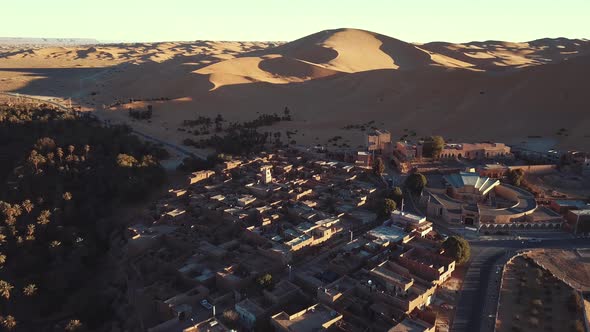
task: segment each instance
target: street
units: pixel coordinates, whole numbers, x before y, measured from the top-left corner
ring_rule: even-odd
[[[481,331],[494,331],[495,318],[499,293],[499,284],[501,276],[501,268],[511,256],[524,249],[547,248],[575,249],[580,248],[590,248],[590,239],[574,238],[566,238],[562,239],[547,239],[537,243],[532,243],[525,240],[476,240],[470,241],[471,247],[471,261],[466,273],[455,315],[450,331],[462,332]]]

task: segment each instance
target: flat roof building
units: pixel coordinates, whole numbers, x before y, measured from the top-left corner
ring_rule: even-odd
[[[512,157],[511,148],[502,143],[463,143],[459,144],[446,144],[440,154],[440,158],[479,159],[487,159],[499,157]]]
[[[402,243],[409,242],[410,238],[409,234],[405,232],[401,227],[393,226],[380,226],[375,228],[371,230],[366,233],[368,237],[378,240],[383,241],[386,246],[393,243]]]
[[[377,130],[377,129],[370,133],[366,135],[367,143],[367,147],[368,151],[383,151],[389,149],[391,145],[391,135],[389,131],[385,130]]]
[[[314,332],[326,329],[342,319],[343,316],[335,311],[324,305],[318,303],[297,313],[290,315],[285,312],[279,313],[271,317],[271,323],[277,332]]]

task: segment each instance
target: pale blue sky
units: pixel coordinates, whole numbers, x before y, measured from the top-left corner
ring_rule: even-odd
[[[207,39],[212,40],[292,40],[321,30],[344,27],[360,28],[377,32],[411,42],[445,41],[462,42],[476,40],[492,40],[525,41],[546,37],[590,38],[590,0],[360,0],[1,0],[0,37],[62,37],[95,38],[101,40],[154,41]]]

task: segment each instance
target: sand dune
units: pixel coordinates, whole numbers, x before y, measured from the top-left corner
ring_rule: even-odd
[[[526,136],[542,136],[561,147],[590,149],[590,118],[587,111],[590,105],[584,89],[590,85],[590,42],[586,40],[544,39],[521,43],[490,41],[459,44],[436,42],[417,45],[368,31],[349,29],[323,31],[288,43],[225,42],[202,41],[47,47],[0,46],[0,89],[32,94],[69,98],[89,109],[100,108],[120,100],[164,98],[170,101],[134,102],[102,111],[106,117],[128,122],[157,137],[177,142],[192,135],[178,130],[184,120],[203,115],[214,116],[220,113],[231,122],[255,118],[258,112],[281,112],[286,105],[293,111],[294,121],[277,125],[269,130],[298,130],[297,143],[324,143],[333,136],[342,136],[354,147],[362,141],[363,132],[342,129],[345,125],[365,123],[370,120],[400,136],[408,129],[417,131],[417,137],[440,133],[454,140],[499,140],[517,142]],[[154,116],[151,123],[130,122],[125,111],[127,107],[143,107],[148,103],[154,104]],[[567,135],[556,135],[559,128],[567,128]]]
[[[352,29],[340,29],[323,31],[277,47],[255,52],[256,57],[241,57],[214,64],[195,73],[210,75],[211,83],[217,88],[227,85],[242,84],[250,82],[266,82],[276,84],[285,84],[327,77],[340,73],[355,73],[365,71],[384,69],[413,69],[426,66],[433,63],[427,53],[411,44],[403,42],[393,38],[362,30]]]
[[[466,63],[464,68],[486,70],[505,70],[559,62],[577,56],[590,54],[590,42],[586,40],[581,40],[575,39],[571,40],[563,38],[551,39],[547,38],[529,42],[519,43],[497,41],[475,42],[463,44],[455,44],[440,42],[429,43],[419,46],[423,49],[437,55],[443,55],[448,59],[452,59]]]

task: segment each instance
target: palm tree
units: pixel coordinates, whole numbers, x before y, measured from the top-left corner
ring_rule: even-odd
[[[37,223],[43,225],[45,225],[49,223],[50,221],[51,212],[48,210],[42,210],[39,215],[37,219]]]
[[[7,256],[0,252],[0,265],[3,265],[6,263]],[[1,269],[2,266],[0,266]]]
[[[70,201],[72,198],[72,194],[69,192],[65,192],[62,196],[65,201]]]
[[[84,144],[84,149],[85,157],[87,160],[88,156],[88,155],[90,151],[90,147],[87,143],[85,146]]]
[[[75,149],[76,148],[72,145],[69,145],[68,148],[69,155],[72,156],[73,152],[74,154]]]
[[[0,280],[0,296],[4,297],[5,299],[9,299],[11,290],[14,288],[11,284],[3,280]]]
[[[35,238],[34,234],[35,232],[35,226],[34,224],[30,224],[28,225],[27,226],[27,232],[26,239],[29,240],[34,240]]]
[[[79,330],[82,326],[82,323],[77,319],[73,319],[69,321],[64,330],[70,332]]]
[[[23,289],[23,294],[26,296],[31,296],[35,295],[37,291],[37,286],[34,284],[33,283],[26,285]]]
[[[24,210],[28,213],[30,213],[34,207],[34,204],[28,199],[24,201],[23,201],[21,205]]]
[[[10,215],[11,216],[7,216],[6,220],[5,218],[5,222],[8,226],[12,227],[16,224],[16,220],[17,220],[14,216]]]
[[[34,167],[36,172],[37,171],[40,164],[44,164],[46,161],[45,157],[37,152],[36,150],[32,150],[32,151],[28,159],[28,162],[32,164]]]
[[[54,164],[54,159],[55,155],[54,152],[48,152],[46,158],[47,160],[50,164]]]
[[[64,154],[63,149],[60,147],[58,147],[57,150],[57,155],[60,161],[61,164],[63,159]]]
[[[8,330],[11,330],[15,328],[17,323],[14,317],[10,315],[9,315],[5,317],[1,317],[1,322],[3,327]]]
[[[10,207],[7,213],[6,212],[7,217],[9,215],[16,217],[20,216],[22,214],[22,210],[20,206],[17,204],[12,204],[14,205],[9,205]]]

